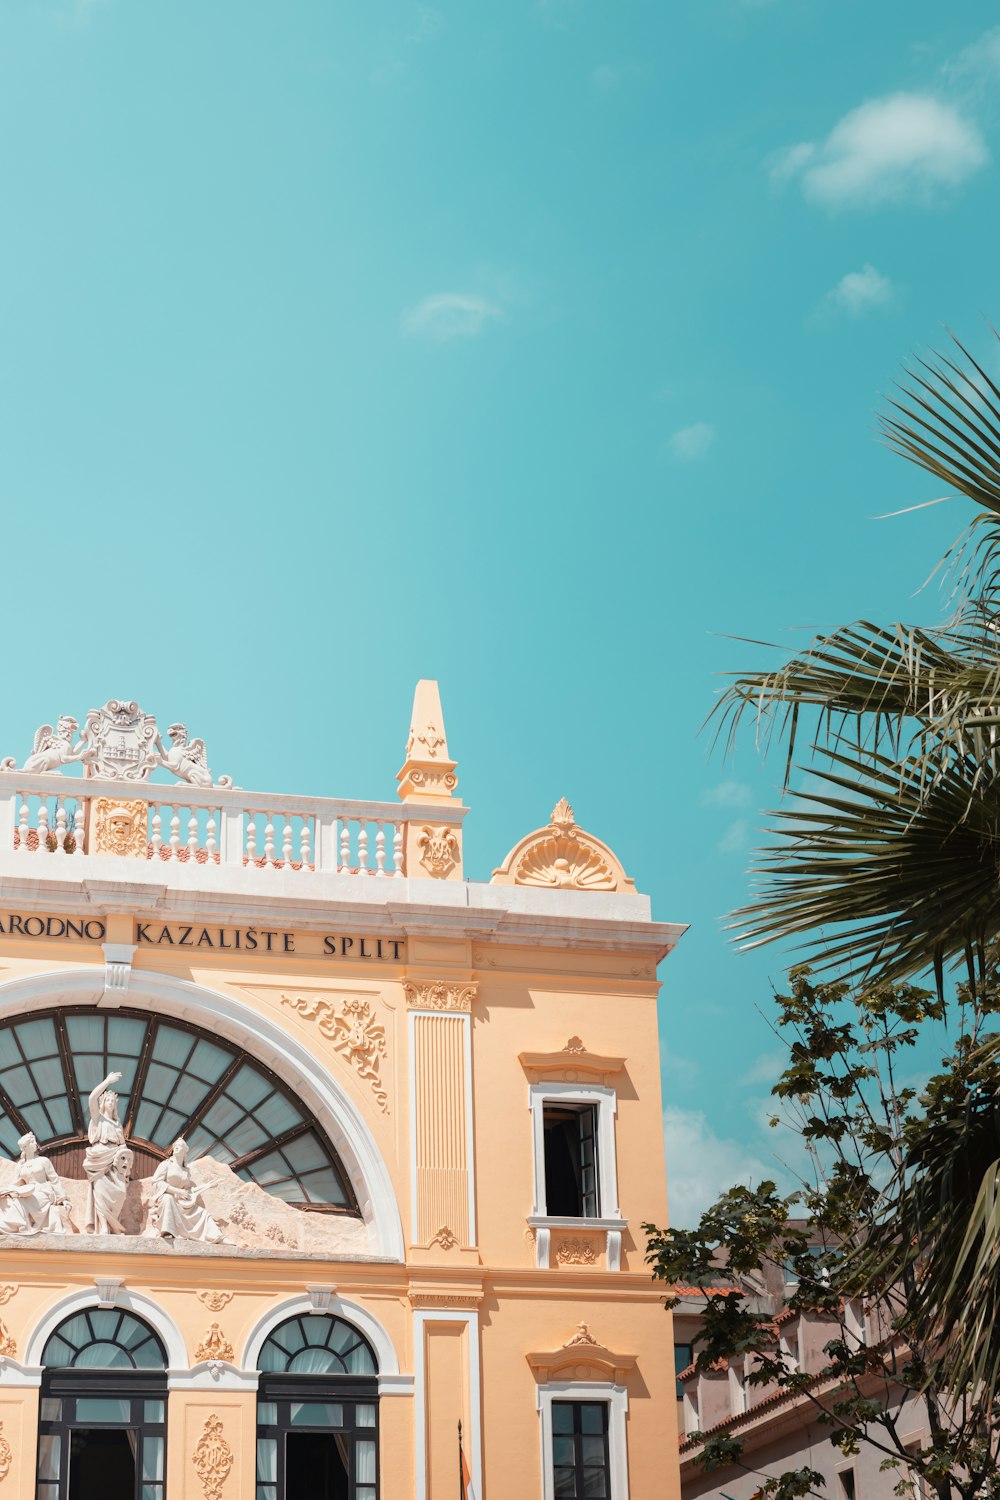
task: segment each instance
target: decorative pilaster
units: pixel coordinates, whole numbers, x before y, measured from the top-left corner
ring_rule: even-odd
[[[471,1008],[477,986],[451,980],[405,981],[404,986],[409,1012],[411,1064],[411,1127],[413,1143],[413,1168],[411,1241],[415,1244],[446,1250],[475,1244],[473,1131],[471,1109]]]

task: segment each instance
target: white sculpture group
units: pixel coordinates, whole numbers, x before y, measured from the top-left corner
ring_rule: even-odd
[[[36,733],[32,752],[19,769],[12,757],[0,762],[0,770],[20,769],[29,774],[57,773],[66,765],[82,763],[86,775],[134,782],[147,780],[152,771],[161,766],[182,781],[200,787],[232,785],[231,777],[221,777],[216,784],[209,768],[203,739],[189,739],[186,724],[176,723],[167,728],[169,747],[165,746],[154,716],[145,713],[135,701],[110,700],[102,709],[89,711],[80,738],[76,740],[79,724],[73,716],[60,716],[55,727],[43,724]]]
[[[121,1220],[134,1160],[119,1119],[117,1094],[111,1088],[122,1076],[113,1071],[89,1093],[88,1143],[82,1164],[88,1182],[84,1231],[89,1234],[128,1233]],[[40,1234],[71,1234],[76,1230],[70,1218],[71,1205],[65,1186],[49,1159],[39,1154],[36,1137],[30,1132],[18,1140],[20,1155],[14,1180],[0,1191],[0,1234],[30,1237]],[[188,1144],[180,1138],[173,1145],[170,1156],[159,1165],[153,1175],[149,1217],[144,1231],[147,1236],[218,1244],[225,1243],[223,1233],[209,1211],[187,1163]]]

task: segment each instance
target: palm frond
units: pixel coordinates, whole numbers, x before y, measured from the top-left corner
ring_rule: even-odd
[[[733,923],[743,947],[779,940],[799,939],[819,970],[838,968],[854,979],[899,979],[967,959],[1000,932],[1000,891],[997,876],[1000,853],[1000,771],[969,756],[950,758],[928,785],[920,759],[900,761],[872,754],[862,761],[831,751],[828,770],[813,772],[818,785],[775,814],[777,843],[763,849],[754,871],[760,894],[735,914]]]

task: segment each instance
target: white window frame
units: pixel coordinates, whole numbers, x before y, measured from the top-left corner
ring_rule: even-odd
[[[685,1385],[683,1397],[684,1425],[684,1435],[688,1436],[694,1432],[701,1430],[701,1376],[699,1372]]]
[[[537,1387],[536,1400],[540,1420],[542,1460],[542,1500],[555,1500],[553,1456],[552,1407],[554,1401],[604,1402],[609,1408],[608,1425],[610,1486],[609,1500],[629,1500],[626,1417],[628,1409],[628,1396],[625,1386],[587,1381],[565,1381],[542,1384]]]
[[[615,1133],[617,1106],[616,1090],[608,1086],[560,1082],[540,1082],[529,1085],[529,1105],[532,1117],[534,1204],[527,1223],[536,1230],[536,1267],[548,1268],[552,1228],[606,1231],[606,1263],[608,1271],[619,1272],[621,1261],[622,1231],[627,1227],[619,1209]],[[545,1179],[544,1108],[547,1103],[592,1105],[596,1108],[597,1192],[600,1217],[560,1217],[547,1214]]]
[[[542,1082],[529,1085],[529,1106],[532,1112],[533,1140],[534,1201],[531,1218],[541,1218],[553,1223],[584,1227],[588,1225],[599,1226],[603,1221],[620,1219],[615,1145],[616,1091],[608,1086]],[[544,1108],[546,1104],[576,1104],[596,1106],[596,1121],[598,1218],[553,1218],[548,1213],[546,1201],[544,1136]]]
[[[741,1363],[737,1358],[729,1362],[728,1375],[731,1412],[734,1417],[745,1414],[748,1408],[747,1391],[745,1383],[746,1369],[745,1360]]]

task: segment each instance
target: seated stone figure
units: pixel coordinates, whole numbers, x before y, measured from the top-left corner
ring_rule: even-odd
[[[39,1154],[36,1136],[30,1132],[18,1140],[20,1152],[16,1177],[9,1186],[0,1190],[0,1233],[30,1236],[42,1233],[66,1234],[72,1232],[68,1214],[70,1205],[62,1182],[48,1158]]]
[[[188,1149],[187,1142],[180,1138],[173,1143],[170,1156],[157,1167],[152,1182],[150,1232],[165,1237],[198,1241],[205,1243],[224,1243],[223,1233],[203,1202],[201,1188],[196,1185],[187,1163]]]

